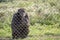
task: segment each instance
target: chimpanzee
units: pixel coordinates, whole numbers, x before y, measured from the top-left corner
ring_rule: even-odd
[[[14,14],[12,20],[11,24],[12,32],[12,38],[15,39],[22,38],[23,39],[27,37],[29,33],[29,23],[30,25],[29,20],[28,14],[25,12],[24,8],[19,8],[21,9],[18,9],[17,13]]]

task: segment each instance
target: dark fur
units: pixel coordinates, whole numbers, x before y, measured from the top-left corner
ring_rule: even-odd
[[[28,36],[29,30],[29,18],[27,14],[28,13],[25,13],[24,9],[18,9],[18,12],[13,15],[12,24],[11,22],[12,33],[12,37],[13,39],[22,38],[26,38]]]

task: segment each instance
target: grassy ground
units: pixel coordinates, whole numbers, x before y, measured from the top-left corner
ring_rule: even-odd
[[[23,40],[60,40],[60,13],[59,15],[60,11],[60,3],[59,5],[60,1],[58,0],[59,1],[55,0],[44,0],[46,1],[42,0],[44,1],[39,0],[35,1],[37,0],[30,0],[26,1],[26,0],[25,1],[21,1],[17,0],[16,2],[16,0],[12,2],[4,2],[0,3],[0,39],[2,40],[7,39],[8,40],[12,40],[11,37],[12,37],[11,32],[11,21],[13,13],[15,13],[17,10],[18,9],[22,7],[25,8],[28,13],[28,14],[30,18],[30,24],[31,24],[29,28],[30,31],[28,37],[24,39],[20,39]],[[18,40],[20,40],[19,38]]]

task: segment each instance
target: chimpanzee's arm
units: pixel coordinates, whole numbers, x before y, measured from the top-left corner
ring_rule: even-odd
[[[25,17],[28,24],[29,26],[30,24],[29,17],[27,13],[25,16]]]

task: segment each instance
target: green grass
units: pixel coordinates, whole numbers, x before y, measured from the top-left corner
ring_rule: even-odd
[[[8,38],[11,39],[12,37],[11,32],[12,34],[11,27],[11,22],[13,14],[14,13],[18,10],[17,9],[22,7],[25,8],[28,13],[30,20],[30,25],[29,29],[30,31],[28,37],[24,39],[20,39],[23,40],[60,40],[60,4],[59,6],[60,1],[54,0],[55,1],[49,0],[44,0],[46,1],[42,0],[36,0],[38,1],[34,0],[30,0],[26,1],[19,0],[15,1],[17,0],[13,1],[12,3],[10,2],[1,2],[0,5],[0,38],[3,38],[1,39],[6,38],[4,39]],[[19,38],[18,40],[20,40]]]
[[[46,40],[51,40],[52,38],[52,40],[56,39],[54,40],[60,39],[60,30],[59,32],[60,29],[55,28],[51,28],[54,27],[50,25],[50,26],[45,25],[41,26],[40,24],[36,24],[38,25],[30,26],[29,30],[30,28],[30,31],[28,37],[22,40],[27,40],[25,39],[30,40],[37,40],[41,39]],[[0,29],[0,37],[5,38],[11,38],[12,36],[11,35],[11,31],[10,27],[7,26],[6,28],[2,29]],[[51,37],[50,38],[50,36],[51,36]],[[58,36],[59,36],[59,37],[58,38]]]

